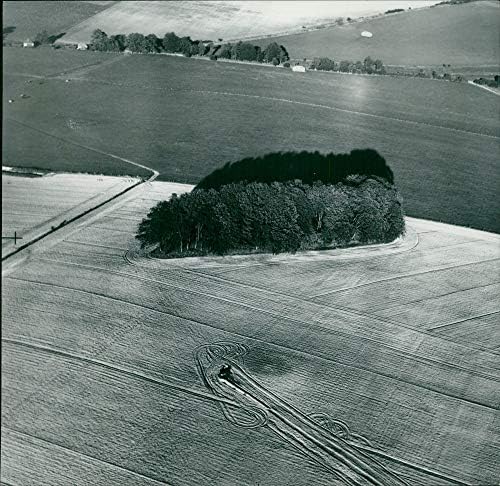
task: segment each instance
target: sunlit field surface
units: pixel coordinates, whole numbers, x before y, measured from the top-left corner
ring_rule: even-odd
[[[389,8],[423,7],[437,3],[436,1],[394,0],[389,2],[379,1],[362,2],[340,1],[297,2],[293,1],[275,2],[249,1],[122,1],[76,25],[67,32],[60,42],[89,42],[93,31],[98,28],[110,34],[139,32],[145,35],[153,33],[162,38],[166,32],[175,32],[181,36],[190,36],[194,39],[212,40],[216,41],[220,38],[225,40],[244,37],[266,35],[298,30],[302,28],[335,21],[340,16],[356,17],[382,13]]]
[[[25,177],[2,174],[2,236],[13,237],[15,231],[22,239],[16,245],[23,244],[53,228],[65,223],[77,215],[111,198],[140,181],[137,179],[77,174],[51,174],[41,177]],[[8,239],[2,239],[2,254],[15,249],[15,242]]]
[[[498,440],[498,347],[499,240],[499,236],[418,220],[409,220],[406,238],[387,246],[275,256],[169,260],[147,259],[138,249],[133,237],[137,223],[155,202],[191,188],[156,181],[106,214],[78,228],[67,227],[45,241],[45,249],[4,275],[2,298],[2,480],[7,484],[176,484],[298,484],[341,485],[339,478],[352,473],[341,461],[349,451],[361,460],[361,470],[371,463],[375,476],[389,478],[393,484],[493,484],[500,475],[496,447]],[[217,365],[230,362],[237,377],[236,388],[216,377]],[[327,452],[337,443],[339,454]]]
[[[460,5],[447,5],[384,16],[359,22],[291,35],[278,37],[270,37],[254,43],[264,46],[271,41],[275,41],[286,46],[291,57],[297,59],[326,56],[337,60],[362,60],[368,55],[375,59],[380,58],[387,64],[411,66],[415,65],[440,67],[443,63],[452,65],[447,69],[451,72],[465,66],[496,66],[497,74],[500,66],[500,7],[497,2],[487,0]],[[359,35],[364,31],[370,31],[374,37],[366,38]]]
[[[151,166],[159,171],[161,179],[194,183],[221,165],[247,157],[278,151],[295,151],[347,152],[356,148],[374,148],[385,158],[395,173],[396,183],[404,196],[406,212],[410,215],[500,232],[498,209],[494,204],[500,180],[497,158],[500,148],[498,125],[499,97],[471,85],[432,80],[316,73],[296,73],[280,68],[234,64],[164,56],[96,54],[95,64],[90,53],[71,52],[75,67],[69,74],[61,74],[56,66],[52,77],[46,75],[45,56],[51,60],[51,51],[31,51],[4,48],[4,99],[12,98],[16,102],[4,105],[4,135],[3,158],[8,165],[32,166],[56,170],[141,175],[141,170],[108,154]],[[28,99],[17,99],[24,92]]]

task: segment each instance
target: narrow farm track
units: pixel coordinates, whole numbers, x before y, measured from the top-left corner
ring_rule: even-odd
[[[221,403],[223,412],[229,420],[238,425],[246,427],[268,427],[303,453],[350,485],[360,485],[369,484],[383,486],[408,484],[402,478],[392,472],[374,459],[372,453],[398,463],[396,459],[366,444],[364,437],[360,443],[354,437],[362,437],[351,433],[347,426],[347,435],[341,437],[329,431],[311,417],[306,415],[300,410],[284,401],[277,395],[264,387],[244,370],[242,358],[249,350],[240,344],[227,342],[200,346],[195,353],[199,373],[207,387],[217,396],[229,396],[239,400],[241,409],[251,415],[251,425],[241,417],[236,417],[231,414],[231,410]],[[442,475],[436,472],[405,461],[404,465],[429,475],[457,484],[467,484],[452,477]],[[231,365],[231,374],[227,377],[221,377],[219,373],[220,367]],[[262,414],[256,414],[255,407],[260,410]]]

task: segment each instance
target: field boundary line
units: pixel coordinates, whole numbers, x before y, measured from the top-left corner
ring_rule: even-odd
[[[101,463],[107,464],[115,468],[130,472],[132,474],[154,482],[155,483],[167,486],[173,486],[173,484],[158,480],[142,474],[138,472],[133,470],[114,463],[67,447],[61,445],[51,440],[45,439],[40,437],[12,427],[8,425],[3,424],[2,427],[16,434],[21,435],[52,445],[53,447],[62,449],[69,452],[71,454],[91,458],[91,459]],[[3,481],[2,479],[2,484],[8,484]]]
[[[474,81],[468,80],[468,84],[481,88],[498,96],[500,96],[500,91],[496,91],[493,89],[489,87],[472,82]]]
[[[2,254],[2,262],[37,242],[78,220],[92,212],[93,212],[112,201],[117,199],[133,189],[145,183],[150,183],[158,177],[159,172],[149,167],[101,150],[78,143],[55,135],[12,118],[6,118],[5,120],[13,121],[18,124],[39,132],[46,135],[73,145],[104,155],[120,160],[151,172],[150,177],[145,180],[143,179],[96,205],[78,214],[69,220],[63,225],[47,231],[25,243],[16,249],[5,255]]]

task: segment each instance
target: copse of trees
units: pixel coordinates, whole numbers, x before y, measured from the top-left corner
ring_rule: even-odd
[[[314,58],[310,66],[311,69],[342,72],[348,73],[381,74],[387,74],[384,66],[382,60],[378,59],[374,60],[369,56],[365,58],[363,62],[359,61],[342,60],[339,62],[335,62],[334,60],[327,57],[318,58]]]
[[[499,88],[500,86],[500,77],[499,75],[495,75],[493,79],[489,79],[481,77],[473,80],[474,84],[482,85],[494,88]]]
[[[347,154],[322,154],[318,152],[292,152],[267,154],[261,157],[243,159],[232,164],[228,163],[205,177],[195,188],[200,189],[217,189],[226,184],[242,182],[260,182],[267,183],[300,180],[306,184],[312,184],[317,181],[327,184],[335,184],[343,181],[350,175],[358,175],[371,177],[375,176],[392,184],[394,180],[393,173],[383,157],[377,151],[370,149],[354,150]]]
[[[242,182],[225,185],[218,189],[197,189],[181,196],[173,195],[170,200],[161,202],[151,210],[145,219],[140,223],[136,237],[143,247],[156,246],[163,256],[172,257],[196,255],[259,252],[294,252],[298,250],[339,247],[348,245],[392,241],[404,232],[404,221],[400,197],[394,186],[380,179],[363,176],[351,176],[343,183],[331,185],[318,182],[310,186],[300,181],[264,183],[256,182],[246,184]]]
[[[189,37],[179,37],[173,32],[168,33],[161,39],[154,34],[145,35],[138,33],[132,33],[128,35],[120,34],[109,36],[102,30],[98,29],[93,32],[91,39],[92,49],[99,51],[121,52],[127,49],[135,53],[178,53],[188,57],[195,55],[202,56],[208,55],[212,59],[222,58],[235,60],[263,62],[278,64],[285,62],[289,59],[288,53],[284,47],[274,42],[269,44],[263,51],[260,47],[247,42],[228,43],[216,46],[210,41],[193,40]]]

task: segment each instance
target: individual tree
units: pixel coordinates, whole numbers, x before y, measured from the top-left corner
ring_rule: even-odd
[[[226,44],[224,44],[221,48],[219,54],[218,52],[218,57],[225,59],[231,59],[232,51],[232,44],[230,43]]]
[[[186,37],[182,37],[179,41],[178,52],[181,52],[184,56],[189,57],[192,55],[192,42],[191,37],[187,36]]]
[[[117,34],[109,37],[107,44],[109,46],[109,50],[120,52],[126,49],[126,41],[127,39],[125,35],[121,34]]]
[[[278,58],[274,57],[272,60],[272,64],[275,66],[279,65],[279,63],[280,63]]]
[[[174,53],[179,51],[179,46],[180,38],[173,32],[169,32],[171,33],[166,33],[162,41],[163,48],[166,52],[170,53]]]
[[[144,48],[146,52],[151,53],[157,53],[162,51],[163,49],[162,41],[154,34],[150,34],[145,37],[144,42]]]
[[[49,34],[45,29],[41,32],[36,34],[34,41],[35,45],[42,45],[49,44],[51,43]]]
[[[364,69],[365,73],[372,74],[373,72],[374,62],[370,56],[369,56],[365,58],[363,63],[364,65]]]
[[[198,55],[203,56],[207,53],[210,48],[210,46],[205,45],[205,43],[201,41],[198,41],[198,45],[197,52]]]
[[[286,50],[283,46],[278,45],[276,42],[271,42],[264,50],[263,57],[266,62],[273,62],[273,59],[277,59],[278,63],[286,61],[290,59]]]
[[[140,33],[132,33],[127,36],[126,44],[126,48],[133,52],[137,52],[138,53],[142,52],[146,52],[146,41],[144,35]]]
[[[327,57],[323,57],[319,58],[316,58],[314,65],[317,70],[332,71],[336,70],[335,69],[335,64],[334,60],[330,59]]]
[[[253,44],[246,42],[242,42],[240,45],[238,55],[239,55],[238,59],[246,61],[256,61],[258,57],[258,52],[257,48]]]
[[[381,73],[385,71],[384,66],[382,60],[378,59],[377,58],[374,62],[374,68],[377,73]]]
[[[93,49],[99,51],[105,51],[109,47],[108,42],[108,38],[107,34],[103,31],[99,29],[95,29],[97,30],[94,30],[91,36],[91,44]]]
[[[340,62],[339,67],[339,71],[342,72],[348,72],[350,71],[351,63],[350,61],[344,60]]]

